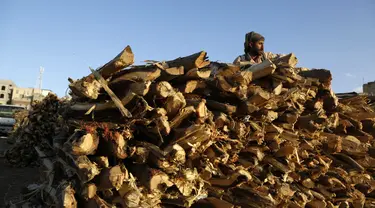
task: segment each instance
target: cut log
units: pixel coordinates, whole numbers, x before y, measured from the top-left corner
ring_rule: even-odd
[[[169,83],[165,81],[160,81],[162,82],[158,82],[153,88],[153,90],[152,94],[154,94],[159,98],[166,98],[170,96],[172,96],[176,94],[176,92],[170,83]]]
[[[115,188],[116,190],[120,189],[123,183],[126,178],[126,173],[123,169],[123,168],[118,165],[115,166],[110,168],[107,168],[103,169],[98,177],[97,187],[99,191]]]
[[[230,114],[234,114],[237,110],[237,108],[236,106],[224,103],[222,103],[215,101],[211,100],[207,100],[207,104],[206,102],[207,107],[213,109],[213,110],[217,110],[222,112]]]
[[[164,69],[163,67],[161,70],[161,74],[159,78],[157,79],[160,81],[169,81],[173,80],[173,79],[178,77],[184,75],[184,67],[182,66],[178,67],[176,67],[168,68]]]
[[[123,51],[119,53],[116,57],[98,69],[96,71],[105,79],[109,78],[112,74],[134,63],[134,55],[132,51],[130,46],[127,46]],[[72,91],[76,96],[88,98],[93,99],[97,99],[99,90],[100,90],[100,86],[98,82],[94,79],[94,75],[90,73],[90,75],[79,80],[74,82],[69,78],[69,80],[71,83],[69,86]]]
[[[151,191],[159,190],[164,192],[166,188],[172,186],[173,184],[170,180],[168,175],[163,172],[159,170],[150,168],[146,165],[137,164],[130,167],[130,169],[131,173],[138,179],[141,184],[142,184]]]
[[[129,81],[140,82],[153,81],[157,79],[161,74],[161,70],[157,68],[153,68],[147,67],[149,68],[139,68],[124,70],[120,72],[115,74],[110,81],[110,86],[116,84],[120,84],[118,83]]]
[[[115,132],[112,138],[111,139],[111,151],[116,157],[120,159],[124,159],[128,156],[127,153],[127,149],[126,151],[127,146],[127,142],[123,135],[119,132]]]
[[[100,171],[96,164],[91,162],[88,158],[87,156],[79,156],[77,157],[72,157],[73,160],[78,170],[78,175],[82,182],[84,183],[90,181],[96,176],[100,173]]]
[[[170,68],[173,67],[178,67],[183,66],[186,71],[190,70],[194,68],[202,68],[208,66],[210,63],[210,61],[207,61],[207,54],[205,51],[201,51],[201,52],[196,53],[189,56],[184,57],[180,57],[176,59],[169,61],[166,62]]]
[[[205,82],[202,80],[190,80],[185,83],[185,84],[178,87],[181,92],[184,93],[192,93],[196,90],[199,89],[203,89],[207,87],[206,82]]]
[[[293,68],[297,65],[298,61],[294,53],[290,53],[290,54],[283,56],[277,59],[273,60],[273,63],[278,67],[282,67]]]
[[[187,118],[195,112],[195,108],[193,106],[189,106],[180,110],[178,114],[174,117],[170,123],[170,127],[172,128],[176,128],[177,127]]]
[[[168,119],[169,118],[173,118],[178,112],[178,111],[186,106],[186,101],[183,94],[181,92],[177,92],[177,93],[173,95],[168,97],[165,102],[164,107],[164,108],[167,112]]]
[[[324,86],[329,87],[331,86],[332,75],[330,71],[325,69],[311,69],[313,70],[303,71],[298,74],[300,75],[307,78],[314,78],[320,80],[318,81],[324,85]]]
[[[194,144],[198,142],[203,142],[211,138],[212,132],[212,128],[210,125],[204,124],[198,125],[200,124],[194,124],[180,132],[180,134],[176,134],[175,139],[169,146],[171,147],[175,144],[178,144],[186,150],[189,146]]]
[[[131,113],[124,107],[122,103],[119,99],[108,86],[106,81],[100,75],[100,74],[95,71],[91,69],[91,70],[95,77],[111,98],[114,103],[116,106],[120,111],[122,115],[122,116],[127,117],[127,118],[132,117]]]
[[[91,183],[85,185],[81,194],[84,198],[86,200],[94,198],[94,197],[97,193],[97,188],[95,184]]]
[[[268,92],[264,91],[257,91],[254,95],[249,98],[247,102],[256,106],[262,105],[263,104],[271,98],[271,96]]]
[[[263,77],[270,75],[274,73],[276,68],[275,64],[271,61],[270,60],[266,60],[259,64],[255,64],[250,67],[245,69],[247,71],[253,72],[252,73],[252,80],[256,80]]]
[[[97,157],[93,157],[92,160],[94,162],[101,168],[108,168],[109,166],[109,164],[108,157],[104,156],[95,156]]]
[[[241,85],[246,86],[250,84],[253,78],[253,72],[249,71],[240,71],[233,75],[233,77],[231,77],[231,80],[239,85]]]
[[[61,183],[61,187],[57,190],[59,198],[58,197],[59,201],[58,203],[63,207],[66,208],[77,208],[77,202],[75,196],[74,197],[75,192],[73,188],[70,184],[67,184]]]
[[[89,155],[94,154],[97,148],[99,143],[99,139],[96,133],[85,133],[81,131],[82,132],[75,132],[71,137],[64,145],[64,150],[73,155],[79,156],[80,155]]]

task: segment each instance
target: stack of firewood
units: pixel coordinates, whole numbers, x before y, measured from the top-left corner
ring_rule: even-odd
[[[331,89],[332,74],[327,70],[308,70],[296,67],[297,60],[293,53],[276,60],[268,60],[260,64],[251,66],[237,66],[230,64],[209,62],[204,51],[170,61],[149,61],[143,66],[133,66],[134,56],[130,47],[126,47],[118,56],[86,77],[78,80],[69,79],[72,99],[68,104],[61,105],[58,114],[62,116],[59,131],[52,139],[54,155],[35,145],[34,149],[41,159],[46,170],[41,183],[28,186],[24,200],[30,205],[69,207],[260,207],[373,207],[375,192],[375,147],[372,139],[375,134],[375,113],[361,96],[338,100]]]
[[[58,120],[59,116],[58,111],[62,102],[54,94],[50,94],[42,101],[37,101],[32,104],[30,111],[26,110],[23,110],[17,113],[15,117],[16,121],[13,131],[8,138],[14,145],[10,149],[5,152],[5,156],[8,162],[12,165],[18,167],[33,166],[38,165],[38,156],[33,146],[45,147],[42,149],[50,150],[53,143],[52,139],[59,127]]]

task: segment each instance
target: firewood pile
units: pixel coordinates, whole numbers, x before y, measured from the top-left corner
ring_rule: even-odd
[[[149,61],[144,65],[133,65],[134,56],[129,45],[115,58],[86,77],[78,80],[69,79],[72,99],[67,105],[60,105],[58,112],[64,122],[57,122],[54,116],[37,125],[53,125],[44,130],[45,139],[52,139],[52,151],[45,151],[35,143],[34,149],[43,163],[45,170],[41,183],[28,185],[24,198],[29,206],[52,207],[224,207],[375,207],[375,150],[373,140],[375,133],[375,114],[363,97],[354,97],[338,101],[331,88],[332,73],[325,69],[308,70],[296,67],[297,60],[294,54],[249,67],[209,61],[204,51],[169,61]],[[62,125],[57,133],[47,131],[56,128],[56,124]],[[40,130],[33,128],[28,134],[41,134]]]
[[[34,166],[38,165],[38,156],[34,148],[35,145],[47,150],[51,150],[52,138],[58,129],[58,112],[61,102],[55,94],[50,94],[42,101],[37,101],[33,103],[30,111],[24,110],[18,112],[15,116],[16,122],[14,129],[8,139],[15,143],[10,149],[5,152],[5,157],[10,164],[17,167]]]

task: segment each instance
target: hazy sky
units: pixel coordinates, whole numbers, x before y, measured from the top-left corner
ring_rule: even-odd
[[[132,47],[137,64],[146,59],[167,60],[191,54],[204,49],[212,61],[232,62],[235,57],[243,53],[243,45],[245,33],[254,30],[266,36],[265,50],[277,53],[295,53],[299,60],[299,66],[311,68],[326,68],[333,72],[333,88],[335,92],[348,92],[362,86],[363,82],[375,81],[375,0],[361,0],[265,1],[253,1],[249,0],[233,1],[216,0],[204,1],[175,1],[168,0],[154,1],[82,1],[77,1],[1,0],[0,7],[0,79],[11,79],[18,85],[24,87],[35,87],[37,80],[40,66],[44,66],[43,88],[51,89],[60,96],[64,96],[68,85],[67,77],[77,79],[89,73],[89,67],[95,68],[105,63],[114,57],[128,44]]]

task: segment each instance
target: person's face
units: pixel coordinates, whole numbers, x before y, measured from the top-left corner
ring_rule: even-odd
[[[263,54],[264,48],[264,40],[261,40],[253,43],[253,42],[250,43],[250,47],[254,53],[255,51],[259,56],[262,52]]]

